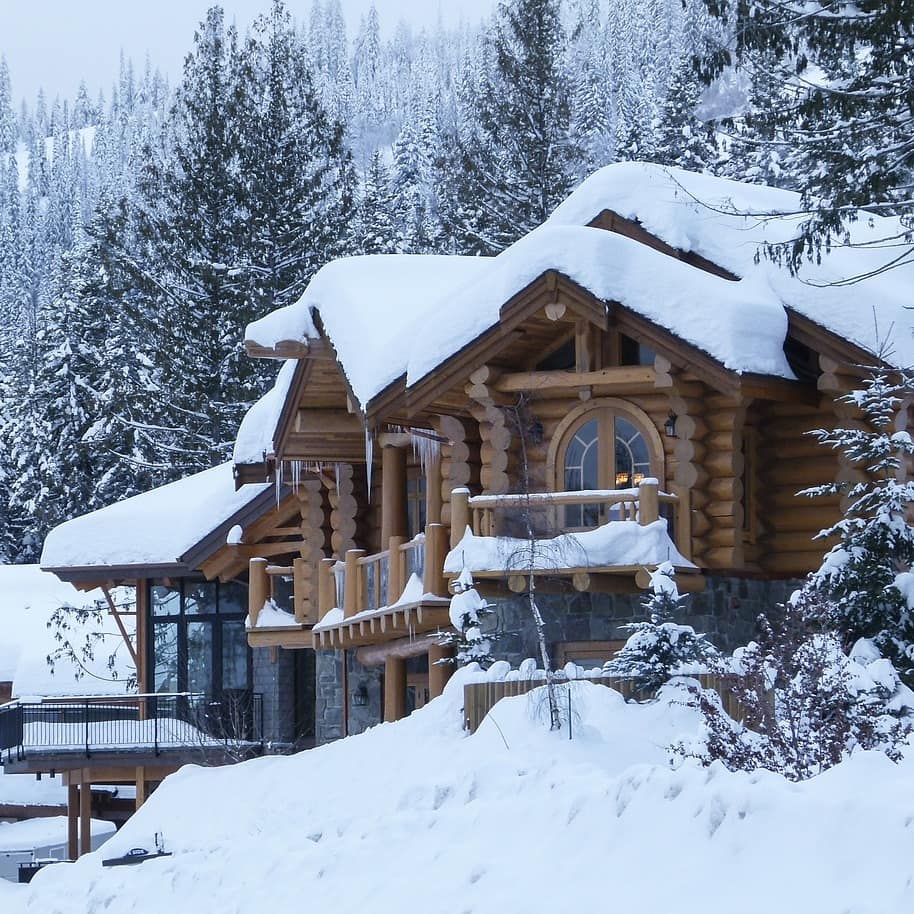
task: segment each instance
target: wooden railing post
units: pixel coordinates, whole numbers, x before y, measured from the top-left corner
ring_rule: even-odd
[[[251,629],[256,628],[258,616],[270,596],[271,589],[269,577],[267,573],[268,559],[255,557],[249,560],[249,595],[248,606]]]
[[[391,536],[389,540],[388,579],[388,584],[386,598],[386,605],[390,606],[398,600],[402,593],[406,583],[404,572],[403,554],[401,548],[406,541],[405,536]],[[379,603],[383,600],[379,594]]]
[[[442,524],[430,524],[426,526],[423,592],[445,597],[449,595],[447,581],[444,576],[444,563],[447,553],[447,530]]]
[[[336,605],[336,583],[333,569],[337,560],[330,558],[322,558],[319,564],[318,571],[318,590],[319,618],[323,618]]]
[[[648,477],[641,481],[639,488],[639,509],[638,516],[640,525],[647,525],[659,520],[659,484],[656,478]]]
[[[451,495],[451,521],[450,544],[452,549],[456,547],[463,537],[467,527],[470,523],[469,489],[463,487],[453,489]]]
[[[429,648],[428,657],[429,679],[429,694],[432,699],[441,695],[447,682],[455,670],[455,663],[440,662],[453,657],[453,648],[434,643]]]
[[[361,609],[363,588],[362,583],[362,568],[358,561],[366,554],[365,550],[357,549],[349,549],[345,555],[345,572],[344,617],[348,618],[358,613]]]

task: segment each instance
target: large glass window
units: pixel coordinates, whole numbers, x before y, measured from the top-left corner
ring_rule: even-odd
[[[636,488],[645,477],[652,474],[652,457],[646,434],[629,418],[611,409],[594,409],[576,426],[572,427],[566,437],[561,458],[559,481],[565,491],[608,490]],[[590,528],[621,516],[619,507],[607,511],[596,504],[566,506],[564,514],[564,526],[570,529]]]
[[[251,679],[251,662],[244,625],[247,608],[247,587],[238,583],[221,584],[199,580],[185,579],[177,582],[152,582],[149,588],[149,618],[148,667],[152,672],[151,687],[157,692],[191,692],[218,696],[228,689],[235,692],[249,689]]]

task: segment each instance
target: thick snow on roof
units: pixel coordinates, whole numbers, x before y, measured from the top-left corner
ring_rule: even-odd
[[[0,566],[0,623],[3,633],[0,643],[0,681],[13,681],[13,696],[49,696],[103,694],[123,691],[127,680],[135,672],[115,622],[105,614],[100,628],[93,617],[82,623],[73,615],[64,636],[79,655],[88,634],[100,631],[105,636],[94,644],[95,659],[84,661],[85,671],[81,676],[68,658],[56,660],[52,670],[46,659],[62,645],[56,638],[57,628],[49,623],[54,612],[61,607],[94,608],[96,601],[103,599],[101,591],[81,592],[34,565]],[[117,681],[107,668],[109,656],[115,656]],[[132,631],[132,617],[125,617],[125,625]]]
[[[488,263],[487,258],[440,255],[365,255],[333,261],[318,271],[297,303],[272,313],[249,325],[244,339],[269,348],[281,341],[300,341],[316,337],[317,333],[312,317],[312,309],[316,309],[333,344],[353,392],[363,406],[406,371],[411,339],[426,332],[427,317],[434,315],[434,307],[446,290],[451,290],[481,274]]]
[[[250,408],[242,420],[234,446],[233,461],[234,465],[260,463],[273,452],[274,435],[294,376],[297,364],[296,360],[286,360],[279,372],[274,386]]]
[[[914,263],[869,276],[899,253],[897,249],[878,245],[879,240],[894,239],[903,231],[898,219],[865,215],[850,227],[850,244],[835,243],[818,263],[803,263],[797,276],[764,257],[763,246],[791,241],[805,217],[798,194],[761,185],[746,184],[678,169],[640,163],[617,163],[595,172],[557,208],[546,224],[553,226],[585,225],[606,209],[639,222],[646,230],[679,250],[694,252],[746,280],[752,279],[770,289],[773,299],[875,354],[887,336],[892,350],[891,361],[906,366],[914,364],[913,318],[907,308],[914,304]],[[840,282],[868,276],[844,286]]]
[[[116,567],[179,564],[185,553],[270,487],[269,483],[246,485],[236,492],[231,463],[226,463],[69,521],[53,529],[46,538],[40,564],[46,568]]]
[[[500,307],[547,270],[557,270],[603,301],[617,301],[706,352],[732,370],[793,377],[782,348],[787,329],[786,314],[764,285],[751,281],[734,283],[706,273],[625,237],[597,228],[545,225],[531,232],[493,259],[483,275],[440,301],[439,306],[449,319],[427,326],[421,337],[412,337],[408,384],[413,385],[445,359],[497,323]]]

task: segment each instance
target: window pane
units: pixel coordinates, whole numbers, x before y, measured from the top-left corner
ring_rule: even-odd
[[[235,582],[228,583],[219,585],[219,613],[222,615],[237,614],[242,616],[246,614],[248,609],[248,589],[246,585]]]
[[[180,610],[180,592],[178,588],[161,585],[154,585],[150,590],[152,613],[155,616],[178,615]]]
[[[212,622],[187,622],[187,687],[190,692],[211,693],[213,685],[213,663]]]
[[[152,625],[153,633],[153,688],[155,692],[179,692],[178,669],[178,622],[157,622]]]
[[[212,614],[216,613],[216,582],[198,582],[196,583],[186,583],[185,588],[185,600],[184,607],[185,613],[189,615]]]
[[[272,576],[273,600],[278,607],[290,613],[294,613],[294,582],[292,576]],[[220,602],[220,612],[224,614],[223,609],[225,604]]]
[[[578,491],[599,488],[599,460],[598,445],[599,429],[597,419],[592,419],[583,424],[569,444],[565,456],[564,486],[566,491]],[[596,526],[599,522],[599,511],[597,505],[567,506],[565,510],[565,527],[577,527]]]
[[[629,488],[637,486],[641,480],[650,474],[650,460],[646,441],[639,431],[627,420],[617,417],[615,421],[615,479],[617,488]]]
[[[224,689],[248,689],[248,650],[244,623],[240,621],[224,622],[222,628],[222,673]]]

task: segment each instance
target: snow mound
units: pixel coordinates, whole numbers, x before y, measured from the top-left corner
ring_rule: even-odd
[[[879,754],[861,754],[812,781],[795,785],[772,773],[735,774],[690,763],[671,770],[664,746],[698,728],[696,718],[668,690],[652,705],[626,704],[614,690],[582,682],[572,685],[572,735],[545,729],[543,689],[499,703],[475,735],[467,738],[460,727],[464,673],[457,673],[443,696],[403,721],[291,757],[270,757],[216,770],[189,766],[169,778],[101,853],[43,871],[17,894],[20,912],[88,914],[115,907],[120,914],[255,910],[281,914],[302,911],[387,912],[421,904],[443,914],[564,911],[573,897],[575,910],[632,909],[644,914],[797,911],[807,914],[907,914],[914,900],[910,879],[911,761],[896,766]],[[151,843],[159,830],[173,856],[132,867],[103,869],[100,859]]]

